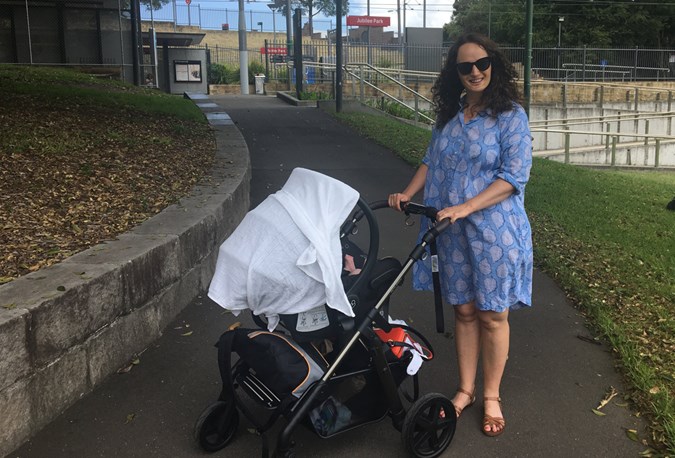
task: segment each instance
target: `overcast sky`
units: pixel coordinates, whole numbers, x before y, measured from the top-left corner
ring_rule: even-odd
[[[426,27],[433,28],[440,27],[449,22],[451,17],[453,0],[426,0]],[[401,16],[401,27],[422,27],[424,23],[424,0],[400,0]],[[391,25],[384,30],[398,31],[397,14],[397,0],[370,0],[370,16],[390,17]],[[238,8],[238,1],[212,0],[205,1],[191,0],[192,11],[199,5],[204,12],[213,9],[227,9],[231,14],[235,15]],[[360,16],[367,15],[368,0],[350,0],[350,6],[349,15]],[[270,9],[266,6],[272,0],[258,0],[245,3],[245,11],[249,10],[270,13]],[[335,25],[335,17],[329,18],[319,15],[315,17],[315,31],[324,31],[329,28],[331,24]],[[185,10],[185,0],[174,0],[179,8]],[[283,27],[284,19],[277,18],[278,27]],[[406,10],[405,21],[403,13],[404,1]],[[169,10],[171,5],[166,5]],[[265,28],[270,27],[266,23]],[[229,21],[235,23],[234,19]],[[144,12],[143,17],[147,16]]]

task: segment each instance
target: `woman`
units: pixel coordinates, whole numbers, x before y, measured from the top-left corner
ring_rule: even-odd
[[[500,385],[509,351],[509,310],[531,305],[532,261],[531,230],[524,207],[524,189],[531,167],[531,140],[527,116],[521,105],[515,80],[516,72],[494,42],[479,34],[464,34],[450,49],[446,63],[432,89],[437,119],[423,162],[404,191],[389,195],[389,205],[398,210],[424,187],[424,204],[440,209],[438,219],[449,218],[452,224],[438,239],[438,252],[443,299],[454,306],[456,346],[460,384],[452,401],[458,415],[475,401],[475,383],[479,357],[482,361],[484,413],[482,432],[489,436],[497,436],[505,430],[505,422],[501,408]],[[417,263],[413,272],[414,289],[432,290],[432,277],[428,263]]]

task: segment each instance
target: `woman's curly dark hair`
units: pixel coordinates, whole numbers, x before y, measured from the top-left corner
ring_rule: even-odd
[[[446,62],[432,89],[438,128],[444,126],[460,109],[459,101],[464,88],[460,80],[456,66],[458,51],[461,46],[468,43],[475,43],[486,51],[491,60],[492,71],[490,83],[481,96],[481,105],[493,115],[513,109],[513,102],[521,102],[519,91],[515,81],[517,74],[513,66],[505,56],[496,43],[484,35],[476,33],[468,33],[460,36],[457,40],[449,49]]]

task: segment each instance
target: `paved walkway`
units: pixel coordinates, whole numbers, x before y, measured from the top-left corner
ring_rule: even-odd
[[[645,448],[627,438],[625,429],[643,430],[643,423],[619,404],[624,391],[608,348],[582,339],[591,335],[584,325],[584,319],[567,301],[561,290],[544,274],[534,272],[534,307],[511,313],[512,343],[502,391],[507,428],[500,438],[487,438],[480,433],[481,402],[463,412],[452,444],[443,456],[500,457],[634,457]],[[204,457],[192,440],[192,427],[201,410],[218,396],[220,386],[214,344],[219,336],[235,319],[206,298],[197,297],[150,348],[140,355],[138,364],[125,374],[111,376],[101,387],[82,399],[21,448],[8,456],[12,458],[167,457]],[[290,106],[273,97],[251,95],[211,97],[214,112],[226,112],[242,131],[250,149],[253,169],[251,204],[255,205],[282,186],[294,166],[311,168],[346,182],[370,201],[385,198],[388,193],[401,189],[412,175],[414,170],[387,150],[355,134],[318,109]],[[393,296],[391,314],[406,320],[425,333],[436,349],[436,358],[421,370],[422,393],[435,391],[451,396],[456,386],[456,364],[454,358],[452,336],[435,334],[432,294],[412,292],[407,282]],[[296,435],[298,456],[347,457],[404,457],[399,434],[387,419],[324,441],[300,428]],[[417,229],[404,226],[401,214],[385,210],[378,212],[382,242],[381,254],[405,258],[411,249]],[[215,456],[250,457],[260,455],[260,441],[243,421],[233,443]],[[603,409],[604,417],[592,413],[612,386],[620,392],[617,398]],[[450,314],[446,312],[446,328],[452,329]]]

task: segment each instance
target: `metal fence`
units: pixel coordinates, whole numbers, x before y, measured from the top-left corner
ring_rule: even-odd
[[[0,0],[0,63],[17,63],[117,67],[121,73],[128,73],[134,51],[132,40],[130,13],[124,6],[124,1],[113,2],[117,7],[107,8],[85,2],[66,3],[59,7],[39,2],[20,3]],[[557,48],[535,47],[532,51],[532,74],[534,80],[574,82],[625,82],[675,80],[675,49],[617,48]],[[365,43],[346,33],[343,39],[343,64],[366,63],[378,68],[437,72],[443,64],[448,45],[409,45],[405,43]],[[246,11],[245,16],[256,31],[265,30],[272,39],[267,41],[267,46],[249,43],[249,60],[265,65],[267,76],[272,79],[286,77],[279,65],[289,59],[285,34],[285,17],[278,13]],[[194,24],[204,29],[223,29],[223,24],[236,29],[238,20],[237,10],[203,8],[198,5],[175,6],[175,2],[167,7],[157,11],[141,8],[141,18],[156,21],[168,21],[174,25]],[[336,45],[329,34],[326,38],[303,41],[302,50],[304,60],[319,63],[335,63]],[[211,62],[239,67],[239,49],[211,47]],[[524,47],[504,47],[506,54],[522,74],[525,51]],[[147,52],[143,54],[146,64],[150,64],[150,56]],[[313,21],[316,29],[324,25],[321,21]],[[318,78],[322,75],[307,75]],[[208,44],[208,35],[204,42]]]
[[[634,48],[630,49],[584,48],[534,48],[532,54],[532,80],[539,80],[569,82],[629,82],[675,80],[675,63],[669,63],[670,56],[675,56],[675,50]],[[366,44],[345,39],[343,46],[343,64],[364,63],[380,68],[439,72],[447,53],[447,43],[441,46],[394,44]],[[269,40],[267,53],[263,47],[248,49],[249,61],[256,61],[268,67],[286,60],[286,40]],[[322,63],[335,63],[336,45],[328,40],[316,40],[302,44],[303,60]],[[239,66],[239,54],[236,48],[211,48],[212,63]],[[523,75],[523,60],[526,53],[524,47],[504,47],[505,54],[514,64],[522,79]],[[276,71],[272,70],[268,76],[274,80]]]
[[[532,48],[532,69],[534,77],[548,80],[563,81],[618,81],[625,82],[630,81],[675,79],[675,62],[670,62],[675,56],[675,49],[615,48],[594,48],[585,46],[581,48]],[[507,47],[505,50],[512,62],[522,62],[525,55],[525,48]]]

